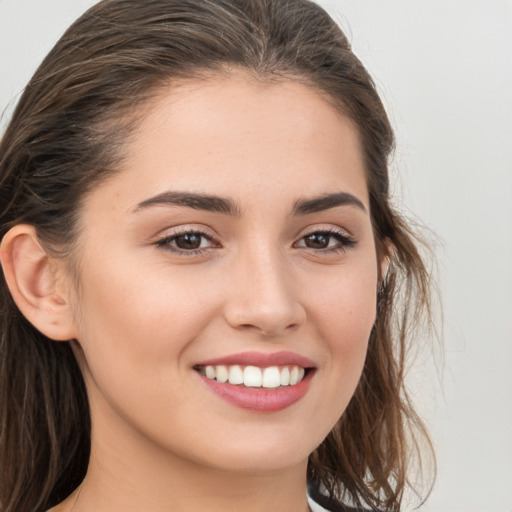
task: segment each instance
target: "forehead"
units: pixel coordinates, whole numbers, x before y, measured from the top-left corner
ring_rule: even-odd
[[[126,195],[127,203],[137,204],[142,194],[155,195],[168,189],[183,190],[233,197],[242,200],[257,200],[258,194],[295,196],[316,195],[342,190],[356,195],[369,209],[363,160],[357,131],[353,122],[338,111],[327,96],[316,89],[292,80],[262,81],[241,73],[188,82],[162,89],[147,106],[143,119],[124,148],[125,153],[119,174],[113,177],[116,196]]]

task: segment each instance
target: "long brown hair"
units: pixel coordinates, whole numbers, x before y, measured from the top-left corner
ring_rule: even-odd
[[[398,512],[406,486],[410,456],[426,433],[410,403],[404,385],[407,349],[421,318],[429,315],[429,276],[418,250],[414,233],[389,202],[388,161],[394,145],[393,131],[370,76],[351,50],[349,42],[335,22],[318,6],[309,0],[104,0],[89,10],[71,26],[43,62],[24,91],[0,144],[0,238],[14,225],[25,222],[34,226],[44,246],[63,258],[71,254],[77,235],[81,202],[90,189],[118,168],[123,156],[123,145],[136,125],[143,106],[162,86],[215,73],[228,73],[231,67],[243,68],[262,81],[284,77],[302,81],[329,95],[334,106],[356,122],[366,163],[371,212],[377,247],[381,254],[391,245],[389,272],[382,280],[378,298],[378,317],[372,333],[363,374],[351,403],[331,433],[310,457],[308,475],[312,493],[320,490],[331,499]],[[2,275],[0,286],[0,502],[2,512],[30,512],[48,509],[68,496],[86,474],[90,445],[90,417],[84,383],[68,342],[54,342],[34,329],[15,306]]]

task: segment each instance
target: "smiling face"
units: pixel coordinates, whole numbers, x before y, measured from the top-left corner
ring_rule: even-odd
[[[158,95],[130,143],[120,172],[92,191],[83,204],[78,273],[80,285],[76,308],[77,350],[89,393],[93,425],[93,455],[108,452],[127,461],[158,453],[162,460],[187,462],[204,467],[251,472],[271,471],[296,466],[304,469],[308,456],[325,437],[345,410],[360,377],[375,313],[378,266],[369,211],[369,202],[362,157],[355,129],[317,91],[289,80],[266,85],[241,75],[181,86]]]

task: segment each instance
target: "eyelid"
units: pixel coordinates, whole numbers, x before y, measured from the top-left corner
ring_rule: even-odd
[[[347,229],[335,224],[323,223],[309,225],[305,228],[301,229],[296,238],[301,238],[311,234],[319,232],[323,233],[327,233],[338,234],[347,238],[354,239],[353,234]]]
[[[352,234],[351,234],[346,230],[337,226],[327,226],[313,226],[302,232],[293,245],[301,249],[311,250],[311,251],[324,253],[345,251],[354,246],[357,245],[357,241]],[[314,234],[321,234],[337,238],[340,245],[334,247],[318,248],[313,248],[302,245],[297,246],[298,243],[307,237]]]
[[[158,236],[154,242],[154,245],[177,255],[195,255],[207,252],[211,249],[218,248],[220,247],[220,242],[217,237],[207,232],[205,228],[192,225],[185,226],[180,226],[167,230],[165,234]],[[176,247],[172,247],[171,242],[184,235],[197,235],[213,243],[208,247],[200,247],[196,249],[183,249]]]
[[[165,230],[165,234],[157,237],[153,244],[158,247],[178,255],[190,256],[207,253],[213,249],[217,249],[222,247],[218,236],[211,234],[209,229],[203,226],[191,225],[181,225],[176,227]],[[303,230],[298,236],[292,246],[299,249],[319,253],[333,253],[346,251],[357,244],[357,240],[346,230],[338,226],[328,225],[315,225]],[[196,235],[208,241],[209,243],[208,247],[201,247],[188,249],[174,246],[171,244],[178,238],[186,235]],[[333,246],[317,248],[299,244],[308,237],[315,234],[319,234],[336,239],[337,243]]]

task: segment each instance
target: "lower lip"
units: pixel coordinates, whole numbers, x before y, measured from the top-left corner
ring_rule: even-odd
[[[227,383],[221,383],[198,374],[209,389],[226,401],[236,406],[241,408],[263,413],[267,413],[280,411],[292,405],[297,402],[307,393],[314,371],[311,369],[299,384],[273,389],[244,387],[243,385],[234,385]]]

